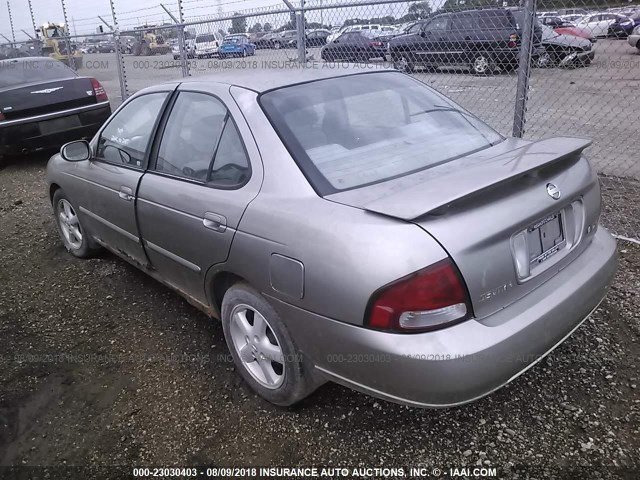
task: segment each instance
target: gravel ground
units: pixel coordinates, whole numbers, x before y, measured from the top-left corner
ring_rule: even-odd
[[[418,410],[380,401],[329,383],[295,408],[280,410],[255,397],[241,382],[230,361],[220,326],[193,308],[180,297],[111,254],[84,262],[67,254],[58,240],[45,191],[44,158],[30,158],[0,171],[0,337],[0,465],[344,465],[359,466],[423,465],[445,467],[485,465],[497,467],[501,477],[518,468],[522,478],[539,471],[537,478],[636,478],[640,469],[640,246],[625,242],[619,243],[619,270],[609,295],[589,321],[544,361],[505,388],[473,404],[444,410]],[[639,218],[640,190],[632,183],[622,196],[606,189],[609,209],[619,214],[611,219]]]

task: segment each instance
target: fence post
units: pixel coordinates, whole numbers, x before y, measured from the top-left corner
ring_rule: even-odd
[[[306,63],[306,39],[305,32],[304,11],[300,9],[300,12],[296,14],[297,43],[298,57],[298,61],[301,65]]]
[[[178,0],[178,4],[180,20],[176,19],[174,15],[161,3],[160,5],[174,22],[175,26],[176,24],[178,39],[178,44],[180,52],[180,57],[182,73],[182,77],[188,77],[189,73],[188,64],[186,56],[186,49],[184,33],[184,28],[182,18],[182,4],[181,0]]]
[[[519,64],[515,103],[513,127],[513,136],[520,138],[524,135],[524,129],[526,121],[526,114],[532,54],[536,5],[536,0],[524,0],[524,25],[521,25],[522,37],[519,54]]]
[[[114,29],[113,32],[116,48],[116,53],[118,65],[118,74],[121,93],[122,101],[124,102],[128,96],[127,88],[126,73],[124,58],[121,51],[120,36],[118,24],[115,9],[114,0],[110,0],[110,4]]]
[[[72,53],[69,27],[66,10],[65,4],[64,0],[61,0],[61,4],[62,8],[64,24],[66,32],[65,39],[66,48],[67,52],[67,62],[70,68],[75,71],[76,67],[75,60]]]
[[[7,1],[7,6],[9,19],[12,37],[12,42],[11,47],[13,48],[16,41],[15,38],[14,24],[13,23],[11,8],[10,3],[11,2]]]

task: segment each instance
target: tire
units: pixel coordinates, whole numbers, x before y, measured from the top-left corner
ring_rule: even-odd
[[[470,66],[471,71],[476,75],[487,75],[492,74],[495,69],[495,65],[492,57],[489,53],[485,52],[475,52],[472,58]]]
[[[534,65],[539,68],[551,68],[556,66],[557,62],[557,58],[555,54],[551,52],[546,51],[539,55]]]
[[[413,64],[409,59],[407,55],[400,55],[394,62],[394,67],[398,70],[405,73],[413,73],[415,68]]]
[[[242,57],[245,58],[247,57],[247,53],[246,49],[243,49],[242,53]]]
[[[272,48],[276,49],[280,49],[281,47],[281,43],[279,42],[274,42],[274,47]]]
[[[63,243],[68,252],[77,257],[82,258],[89,258],[94,256],[102,249],[90,237],[87,231],[83,226],[77,213],[77,209],[72,204],[62,189],[58,189],[55,193],[52,200],[52,204],[55,222],[58,232]],[[77,230],[72,234],[74,226]],[[74,220],[71,220],[72,216]]]
[[[304,364],[302,358],[285,325],[279,317],[277,313],[261,294],[246,283],[238,282],[226,291],[222,304],[222,323],[225,339],[239,373],[252,390],[266,400],[276,405],[283,406],[292,405],[306,397],[322,383],[315,380]],[[268,356],[282,361],[269,360]]]

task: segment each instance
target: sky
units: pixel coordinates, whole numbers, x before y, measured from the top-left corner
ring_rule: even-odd
[[[158,24],[171,21],[169,16],[159,4],[163,3],[177,18],[178,14],[177,0],[114,0],[118,22],[121,29],[129,28],[142,24]],[[183,0],[183,13],[186,21],[194,21],[215,16],[221,10],[225,16],[238,11],[263,11],[267,9],[281,9],[286,8],[282,0]],[[113,24],[109,0],[64,0],[71,35],[89,35],[95,32],[97,26],[103,24],[97,16],[102,16],[109,24]],[[307,21],[315,21],[333,25],[341,25],[345,19],[358,17],[362,18],[379,17],[390,14],[399,17],[406,14],[409,2],[385,5],[363,6],[354,8],[334,9],[325,10],[321,15],[319,11],[313,11],[306,15]],[[22,30],[33,36],[33,29],[28,0],[9,0],[16,41],[25,41],[28,37]],[[44,22],[64,22],[62,0],[31,0],[36,26],[40,27]],[[6,0],[0,0],[0,34],[12,41],[11,26]],[[270,22],[275,29],[289,20],[287,14],[254,17],[248,20],[247,24]],[[306,6],[335,4],[345,0],[306,0]],[[299,5],[301,0],[292,0],[293,5]],[[432,0],[432,6],[444,0]],[[6,39],[0,37],[0,43],[5,43]]]

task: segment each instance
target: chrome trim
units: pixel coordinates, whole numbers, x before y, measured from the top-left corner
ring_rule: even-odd
[[[106,226],[112,229],[127,238],[137,243],[139,242],[139,238],[118,226],[108,221],[94,213],[81,206],[80,206],[79,210],[83,213],[87,215]]]
[[[200,274],[201,268],[197,265],[196,265],[181,257],[159,246],[148,241],[144,240],[144,245],[154,251],[166,257],[195,272]]]
[[[18,119],[5,121],[0,121],[0,128],[2,127],[34,122],[51,119],[82,112],[101,108],[102,107],[110,105],[109,100],[98,103],[55,112]]]

